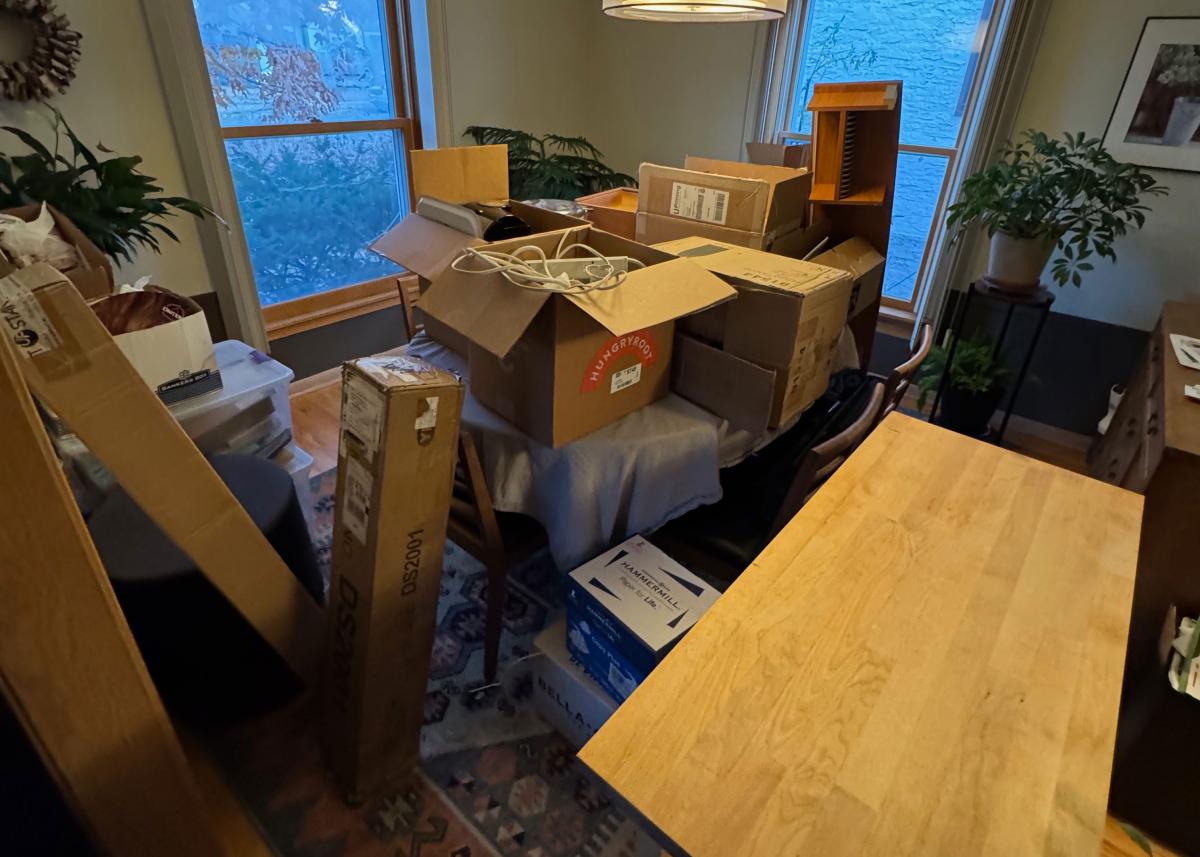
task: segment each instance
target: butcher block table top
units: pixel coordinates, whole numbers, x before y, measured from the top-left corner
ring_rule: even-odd
[[[886,419],[583,749],[579,757],[679,849],[692,855],[855,855],[1097,855],[1103,832],[1142,509],[1142,497],[895,413]]]

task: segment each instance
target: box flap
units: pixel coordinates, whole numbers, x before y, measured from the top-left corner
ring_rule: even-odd
[[[571,230],[566,242],[595,243],[602,252],[664,261],[630,273],[617,288],[565,297],[615,335],[622,335],[692,313],[737,296],[735,290],[702,268],[687,261],[670,258],[635,243],[584,227]],[[516,287],[498,274],[485,275],[459,272],[448,268],[420,299],[422,311],[502,359],[511,349],[553,293]],[[522,246],[538,246],[551,257],[567,233],[559,231],[491,244],[490,249],[511,253]]]
[[[410,151],[414,198],[429,196],[454,204],[508,199],[509,191],[508,176],[507,145],[499,145],[456,147]]]
[[[781,144],[757,142],[746,142],[747,160],[754,164],[780,166],[794,168],[809,168],[811,149],[811,143],[791,144]]]
[[[850,272],[856,279],[861,277],[883,264],[885,258],[864,238],[855,236],[820,254],[812,260],[816,263],[838,268]]]
[[[608,290],[566,296],[577,306],[614,335],[623,335],[703,310],[736,296],[735,290],[699,266],[681,258],[630,272],[620,286]]]
[[[724,175],[740,178],[764,181],[773,185],[782,182],[803,177],[808,174],[808,169],[729,161],[688,155],[685,160],[684,169],[718,175]]]
[[[676,333],[672,361],[672,391],[728,421],[734,429],[746,431],[753,437],[761,437],[769,427],[776,382],[776,371],[742,359],[733,354],[711,346],[683,333]]]
[[[369,249],[429,280],[436,279],[466,247],[477,246],[486,242],[412,213],[369,245]]]
[[[848,274],[842,269],[777,255],[701,237],[694,236],[656,245],[660,249],[691,261],[713,272],[742,284],[782,293],[806,295],[848,278]]]

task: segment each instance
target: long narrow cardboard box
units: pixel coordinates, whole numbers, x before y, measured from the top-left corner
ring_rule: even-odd
[[[351,796],[362,796],[409,774],[417,760],[432,646],[464,390],[458,376],[411,357],[374,357],[349,362],[344,366],[330,602],[322,693],[323,737],[327,761],[336,779]]]
[[[0,316],[11,339],[25,358],[20,362],[26,382],[39,400],[61,417],[106,466],[140,507],[185,553],[302,679],[313,677],[322,637],[323,611],[307,593],[174,418],[140,376],[72,284],[51,266],[39,264],[13,272],[0,281]]]

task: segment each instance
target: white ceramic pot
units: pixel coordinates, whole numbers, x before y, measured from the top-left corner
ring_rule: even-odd
[[[1028,292],[1038,288],[1042,273],[1056,244],[1053,240],[1016,238],[1002,232],[997,232],[991,238],[986,279],[1000,289],[1015,292]]]

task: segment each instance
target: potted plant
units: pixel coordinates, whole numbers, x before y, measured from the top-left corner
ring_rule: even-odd
[[[602,153],[586,139],[549,134],[539,137],[523,131],[483,126],[469,126],[464,133],[480,145],[505,144],[508,148],[510,183],[510,196],[515,199],[541,198],[571,200],[604,190],[621,187],[636,187],[636,178],[616,171],[602,162]]]
[[[1100,140],[1086,138],[1083,132],[1053,140],[1043,132],[1028,130],[1017,145],[1004,148],[998,163],[964,180],[960,201],[950,206],[948,224],[963,227],[980,224],[991,240],[986,279],[1000,289],[1017,292],[1036,290],[1042,271],[1056,248],[1058,252],[1052,267],[1053,279],[1061,286],[1069,282],[1079,287],[1083,273],[1093,269],[1093,257],[1117,260],[1112,243],[1131,228],[1142,228],[1149,207],[1141,202],[1145,196],[1166,194],[1168,190],[1138,166],[1118,162],[1104,149]]]
[[[988,432],[990,420],[1004,394],[1002,382],[1008,371],[999,355],[994,353],[994,344],[986,338],[964,339],[958,342],[954,355],[954,362],[941,398],[937,422],[947,428],[975,437],[982,437]],[[949,344],[933,346],[923,365],[918,380],[919,391],[918,408],[924,410],[929,394],[936,391],[947,368]]]
[[[0,210],[45,201],[62,213],[107,256],[130,263],[140,246],[158,252],[160,235],[178,241],[176,234],[160,220],[181,210],[198,217],[213,213],[196,201],[181,196],[163,196],[156,179],[137,170],[143,159],[137,156],[119,156],[101,145],[97,147],[103,155],[97,155],[78,138],[57,110],[53,110],[55,139],[53,151],[28,132],[8,125],[0,128],[26,145],[30,151],[22,155],[0,150]]]

